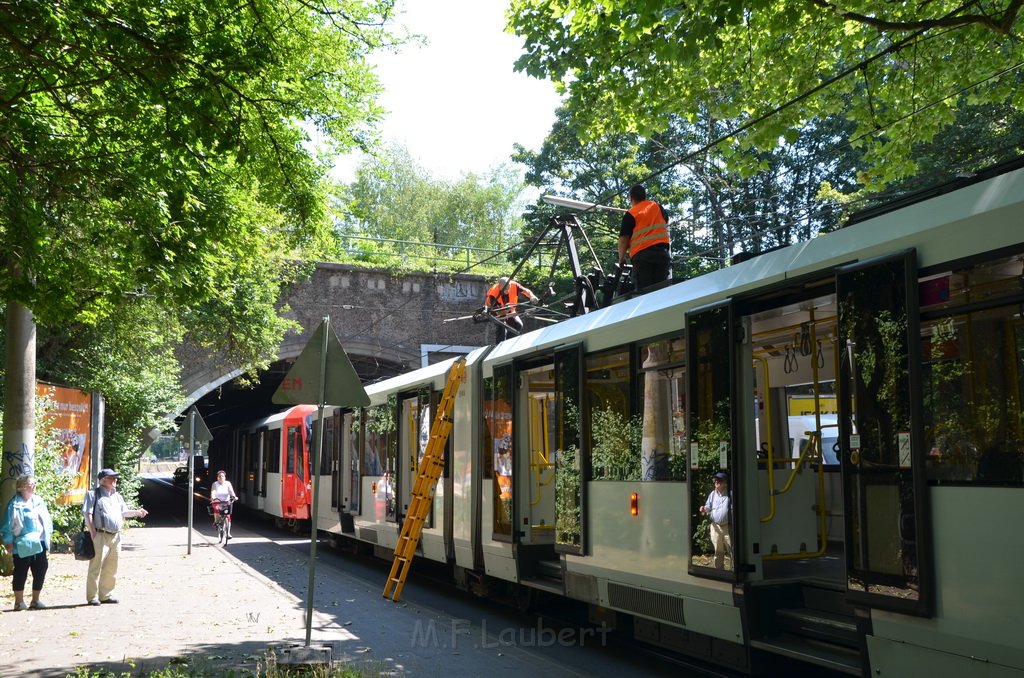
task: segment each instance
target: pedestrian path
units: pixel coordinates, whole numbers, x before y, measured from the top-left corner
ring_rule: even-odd
[[[188,533],[185,527],[133,527],[124,536],[116,594],[119,604],[86,605],[84,578],[88,563],[75,561],[71,554],[53,553],[41,599],[48,605],[47,609],[14,612],[9,578],[0,579],[0,656],[0,676],[66,676],[82,664],[119,674],[139,675],[148,670],[161,669],[173,662],[211,669],[223,668],[253,669],[266,661],[268,648],[305,642],[305,602],[240,561],[196,530],[192,534],[192,552],[188,554]],[[324,621],[314,617],[314,627],[322,627]],[[232,546],[245,542],[244,538],[231,541]]]
[[[435,605],[388,601],[380,596],[386,570],[381,566],[379,583],[324,563],[317,571],[317,593],[308,646],[305,642],[308,537],[271,540],[237,522],[229,546],[219,546],[205,515],[192,531],[190,554],[187,527],[149,524],[125,531],[115,596],[120,602],[90,607],[84,598],[87,563],[75,561],[71,553],[51,553],[49,570],[41,599],[48,605],[47,609],[14,612],[9,577],[0,581],[0,677],[143,676],[180,664],[182,675],[225,676],[266,676],[268,665],[332,662],[365,676],[441,676],[458,678],[530,676],[540,678],[592,675],[651,675],[647,672],[624,671],[622,666],[584,648],[537,642],[516,622],[477,622],[470,608],[454,615]],[[538,619],[536,631],[555,637]]]

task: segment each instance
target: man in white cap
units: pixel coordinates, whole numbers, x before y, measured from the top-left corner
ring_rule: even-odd
[[[143,508],[131,510],[117,490],[119,474],[110,468],[103,468],[98,474],[98,486],[86,495],[83,505],[83,516],[95,546],[95,555],[89,563],[86,586],[88,604],[117,603],[117,599],[113,594],[116,584],[116,579],[121,543],[121,531],[125,518],[145,518],[149,513]]]
[[[700,512],[708,515],[711,520],[710,529],[710,534],[714,549],[714,566],[719,569],[724,569],[726,555],[732,556],[730,530],[731,504],[728,486],[728,474],[722,470],[714,474],[714,489],[710,492],[704,505],[700,507]]]

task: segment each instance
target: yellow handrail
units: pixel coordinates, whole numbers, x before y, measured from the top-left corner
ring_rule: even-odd
[[[777,494],[782,494],[789,490],[797,472],[805,461],[812,462],[817,459],[817,489],[818,499],[816,507],[820,522],[819,541],[818,551],[812,552],[805,551],[793,553],[772,553],[763,555],[762,560],[780,560],[814,558],[823,556],[827,549],[827,521],[825,499],[823,458],[821,450],[821,431],[809,431],[804,433],[809,436],[810,444],[806,445],[785,486]]]

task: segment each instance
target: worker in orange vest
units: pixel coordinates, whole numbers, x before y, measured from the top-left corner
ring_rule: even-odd
[[[501,341],[510,337],[516,336],[522,332],[524,324],[515,307],[524,299],[534,304],[539,303],[539,298],[528,288],[507,277],[502,277],[490,287],[486,295],[484,305],[485,312],[494,309],[493,314],[500,320],[495,341]]]
[[[636,290],[641,291],[645,288],[668,279],[670,275],[670,243],[667,214],[662,206],[653,200],[648,200],[645,188],[640,185],[633,185],[629,191],[631,207],[623,216],[618,242],[619,265],[625,264],[627,252],[633,264]]]

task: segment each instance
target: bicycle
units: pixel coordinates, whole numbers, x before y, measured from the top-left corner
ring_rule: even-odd
[[[222,543],[226,544],[231,537],[231,526],[232,522],[231,513],[231,509],[232,501],[218,500],[211,500],[208,510],[210,514],[214,516],[214,524],[218,532],[218,543]]]

